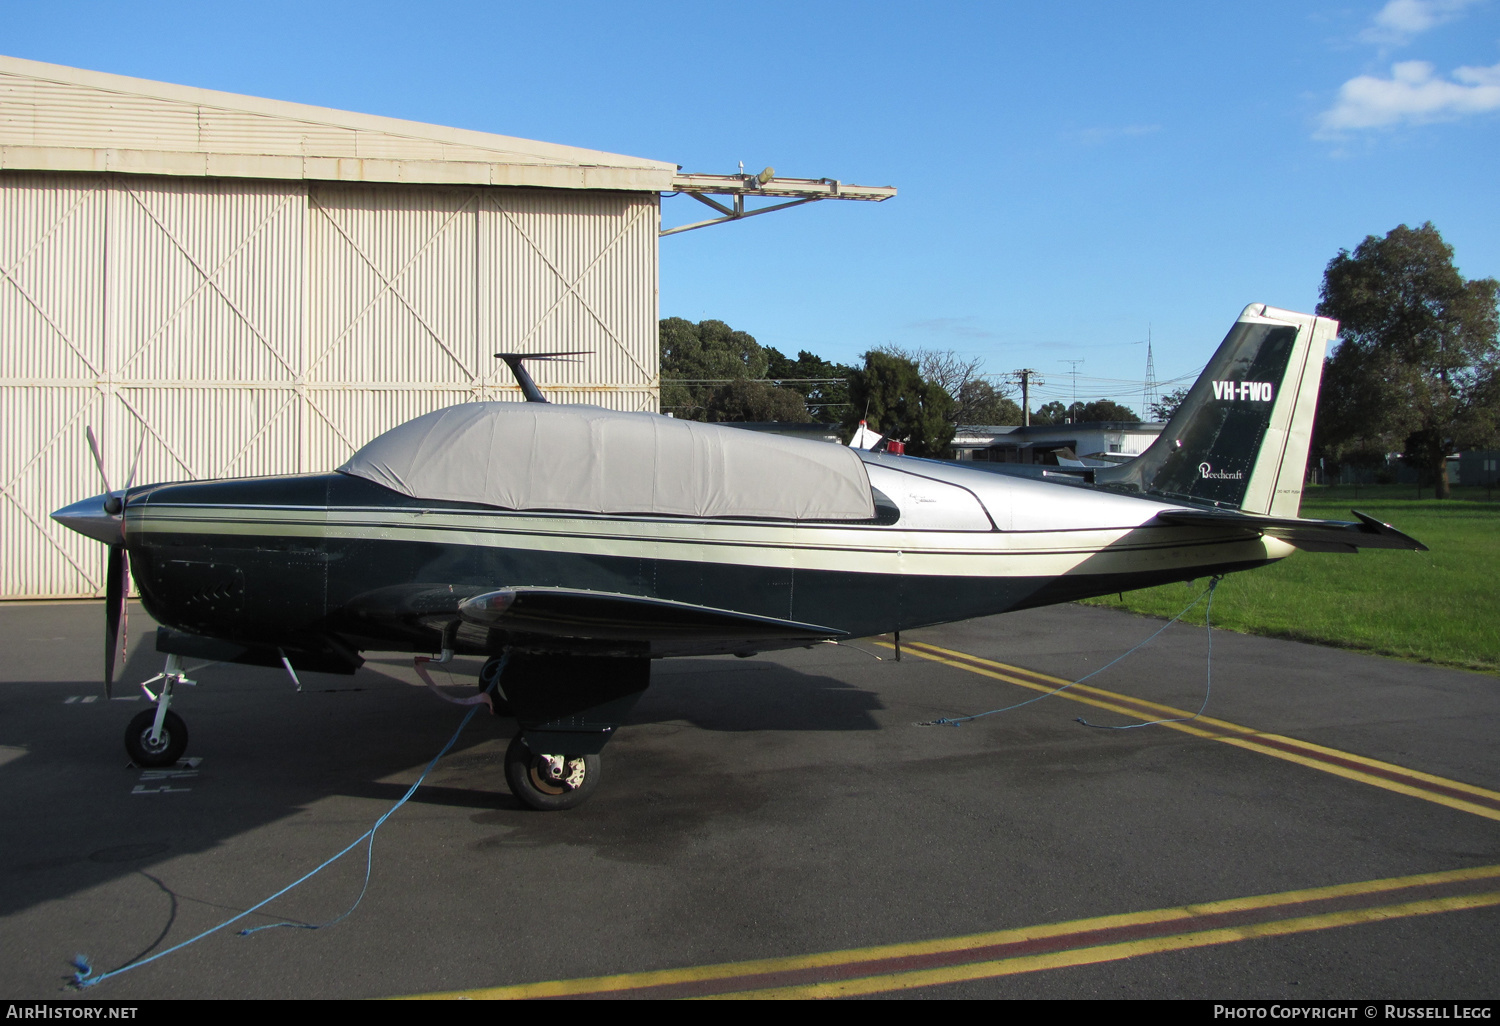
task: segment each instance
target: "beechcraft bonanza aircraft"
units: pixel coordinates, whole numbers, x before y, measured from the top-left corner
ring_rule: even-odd
[[[169,706],[186,657],[352,674],[366,650],[489,656],[480,680],[487,686],[504,665],[498,705],[520,723],[506,756],[506,777],[516,797],[539,809],[578,805],[598,783],[599,752],[648,684],[652,659],[726,653],[741,655],[902,630],[1263,566],[1301,549],[1349,553],[1363,547],[1422,549],[1421,543],[1361,513],[1354,522],[1297,519],[1323,355],[1337,322],[1259,305],[1247,306],[1158,440],[1136,459],[1111,467],[965,466],[637,413],[547,403],[514,354],[505,354],[530,402],[469,403],[426,414],[378,436],[333,473],[148,485],[107,492],[53,513],[57,521],[109,545],[105,688],[110,690],[120,617],[132,572],[147,611],[161,624],[156,647],[169,656],[163,683],[126,732],[127,749],[141,765],[171,764],[186,745],[186,727]]]

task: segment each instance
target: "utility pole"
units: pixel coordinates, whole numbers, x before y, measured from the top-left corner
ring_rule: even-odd
[[[1012,381],[1019,383],[1022,391],[1023,426],[1029,426],[1030,422],[1029,390],[1033,378],[1038,385],[1045,383],[1036,369],[1025,368],[1011,372]]]

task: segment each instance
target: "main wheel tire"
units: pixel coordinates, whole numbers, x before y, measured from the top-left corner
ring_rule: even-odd
[[[156,709],[145,709],[132,718],[126,729],[124,741],[126,749],[135,765],[147,768],[155,768],[175,765],[185,751],[188,741],[188,731],[182,718],[170,710],[165,713],[161,734],[156,743],[152,743],[151,736],[156,714]]]
[[[508,785],[516,798],[532,808],[543,811],[560,811],[576,807],[586,800],[597,786],[600,777],[601,763],[599,755],[565,755],[565,767],[571,776],[578,768],[577,763],[582,762],[583,778],[575,787],[566,782],[553,780],[547,772],[543,756],[533,752],[518,733],[509,744],[505,757],[505,772]]]

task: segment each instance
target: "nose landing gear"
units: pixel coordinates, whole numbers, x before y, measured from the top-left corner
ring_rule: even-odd
[[[160,729],[156,727],[156,711],[147,709],[137,714],[129,723],[125,732],[124,743],[131,760],[138,766],[144,768],[157,768],[175,765],[186,749],[188,735],[184,720],[174,712],[166,711]]]
[[[189,679],[183,669],[180,655],[169,654],[163,672],[140,685],[142,691],[157,708],[144,710],[131,719],[125,731],[124,745],[132,761],[142,768],[157,768],[175,765],[185,751],[188,740],[187,728],[181,717],[169,710],[176,685],[195,685],[196,681]],[[153,694],[148,685],[158,680],[162,681],[160,691]]]

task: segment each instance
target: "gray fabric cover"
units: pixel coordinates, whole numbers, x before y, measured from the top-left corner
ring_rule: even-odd
[[[874,516],[870,483],[857,453],[838,445],[642,413],[622,413],[593,406],[504,402],[460,404],[421,416],[375,438],[338,469],[415,498],[474,502],[508,509],[660,514],[703,517],[766,517],[797,520],[867,519]]]

